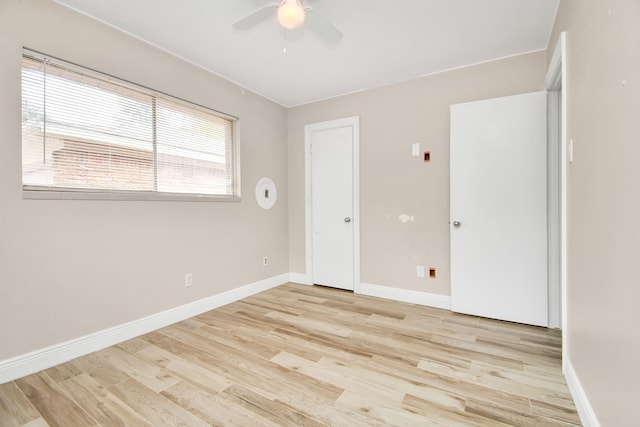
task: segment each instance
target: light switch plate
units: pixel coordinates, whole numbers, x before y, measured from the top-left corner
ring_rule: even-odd
[[[570,139],[568,145],[568,155],[570,164],[572,161],[573,163],[573,154],[574,150],[573,143],[573,139]]]

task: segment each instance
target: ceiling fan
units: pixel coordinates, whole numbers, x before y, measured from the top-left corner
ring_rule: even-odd
[[[330,44],[339,42],[342,37],[342,33],[323,17],[317,14],[313,8],[304,4],[302,0],[281,0],[277,3],[273,3],[265,6],[255,11],[234,23],[233,27],[241,31],[247,31],[269,18],[275,15],[279,24],[285,29],[295,29],[305,24],[306,27],[320,37],[325,42]],[[312,3],[319,0],[306,0],[304,3]]]

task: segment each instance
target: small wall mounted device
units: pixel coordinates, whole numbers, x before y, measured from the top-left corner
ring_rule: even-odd
[[[270,209],[275,203],[277,199],[277,189],[273,180],[267,177],[264,177],[257,181],[255,195],[258,205],[264,209]]]

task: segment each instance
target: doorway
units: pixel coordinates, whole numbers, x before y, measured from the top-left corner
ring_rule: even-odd
[[[560,35],[551,59],[545,79],[545,88],[548,94],[549,128],[548,146],[549,158],[549,175],[548,179],[549,207],[549,235],[549,326],[566,331],[567,312],[566,307],[566,293],[567,275],[566,271],[567,257],[567,214],[567,188],[566,179],[567,157],[566,124],[566,35],[563,31]],[[567,348],[566,334],[563,334],[563,354],[566,354]]]
[[[306,257],[307,275],[310,283],[354,291],[359,288],[359,252],[359,120],[358,116],[348,118],[305,125],[305,189]]]

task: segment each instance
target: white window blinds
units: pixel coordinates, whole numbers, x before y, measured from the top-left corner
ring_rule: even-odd
[[[22,147],[23,187],[27,190],[182,194],[238,197],[234,129],[234,118],[124,82],[108,76],[25,50],[23,56],[22,79]]]

